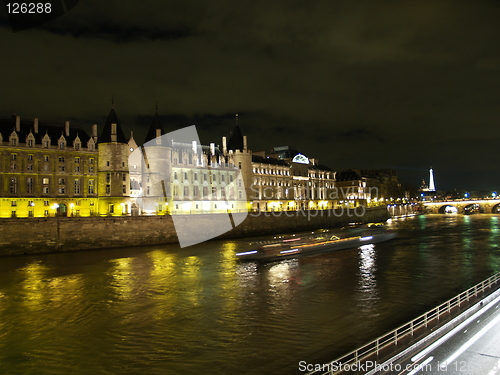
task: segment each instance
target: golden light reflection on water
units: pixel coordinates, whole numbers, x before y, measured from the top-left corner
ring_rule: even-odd
[[[166,316],[171,316],[175,314],[174,309],[177,303],[179,296],[179,292],[178,279],[176,273],[176,255],[160,250],[156,250],[147,254],[152,263],[152,267],[149,276],[149,288],[150,297],[156,301],[152,315],[157,319],[160,319]]]
[[[109,272],[109,274],[112,278],[111,287],[119,299],[125,300],[130,298],[132,294],[133,290],[133,282],[132,262],[133,258],[120,258],[116,259],[112,259],[110,262],[114,265]]]
[[[193,306],[199,307],[200,303],[200,295],[203,288],[201,280],[201,268],[202,262],[199,256],[188,256],[180,266],[181,279],[180,279],[183,284],[184,295],[186,300]]]
[[[290,260],[285,260],[271,266],[268,271],[268,289],[273,299],[273,303],[271,306],[271,312],[276,313],[289,312],[292,307],[293,299],[296,289],[294,286],[299,284],[298,276],[296,274],[299,270],[298,259],[288,259]]]
[[[23,291],[23,302],[25,306],[31,309],[36,309],[46,298],[46,282],[45,280],[48,268],[39,261],[35,261],[30,263],[20,270],[24,277],[24,279],[21,283]]]

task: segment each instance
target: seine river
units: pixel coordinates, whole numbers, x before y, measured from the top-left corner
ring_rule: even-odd
[[[333,359],[407,321],[500,270],[500,215],[430,215],[394,220],[389,225],[399,230],[399,237],[393,241],[316,256],[261,265],[235,262],[234,253],[248,248],[248,241],[214,241],[184,249],[170,245],[8,258],[0,258],[0,374],[73,375],[162,374],[298,374],[300,361],[319,363]]]

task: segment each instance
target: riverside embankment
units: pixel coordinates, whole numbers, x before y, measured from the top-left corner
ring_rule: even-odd
[[[123,217],[60,217],[38,218],[18,218],[0,219],[0,256],[55,252],[130,246],[137,246],[174,243],[178,241],[174,225],[171,216],[125,216]],[[358,207],[358,209],[344,210],[343,212],[327,210],[289,212],[270,212],[250,213],[241,224],[218,238],[237,238],[291,232],[313,229],[338,227],[351,222],[373,222],[384,221],[390,217],[388,210],[384,207],[370,208]],[[209,228],[214,225],[214,214],[197,215],[197,234],[203,235],[204,228]],[[185,215],[185,220],[190,220],[191,215]]]

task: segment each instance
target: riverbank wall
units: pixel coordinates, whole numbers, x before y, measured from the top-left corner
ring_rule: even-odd
[[[80,217],[18,218],[0,219],[0,256],[74,251],[78,250],[150,245],[174,243],[179,242],[171,216],[125,216],[123,217]],[[286,212],[271,212],[249,213],[246,219],[238,226],[216,238],[218,239],[239,238],[326,228],[340,227],[352,222],[378,222],[386,220],[391,216],[385,207],[369,208],[360,207],[356,209],[346,210],[340,214],[330,210]],[[203,228],[213,227],[213,215],[197,215],[197,234],[203,236]],[[189,220],[190,215],[185,215],[185,220]]]

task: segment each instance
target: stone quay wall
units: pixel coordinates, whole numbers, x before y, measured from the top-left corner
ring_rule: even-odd
[[[176,243],[178,240],[171,216],[126,216],[122,217],[24,218],[0,219],[0,256],[4,256],[119,247]],[[329,210],[249,213],[248,217],[236,228],[216,238],[219,239],[236,238],[295,232],[314,229],[339,227],[352,222],[377,222],[384,221],[390,217],[386,207],[368,208],[358,207],[356,212],[354,209],[346,210],[341,214]],[[197,215],[200,231],[213,225],[213,215]],[[184,219],[189,220],[189,215]]]

